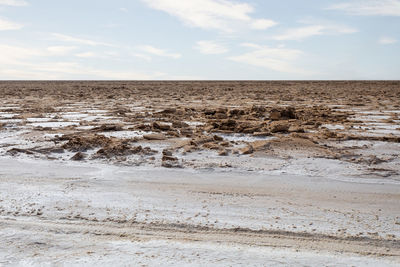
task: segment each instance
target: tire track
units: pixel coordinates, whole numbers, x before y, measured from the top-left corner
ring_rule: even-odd
[[[14,228],[26,229],[36,232],[45,232],[69,234],[77,233],[85,235],[91,235],[109,239],[127,239],[139,241],[156,240],[170,240],[184,242],[208,242],[249,245],[254,246],[263,246],[301,250],[323,251],[345,253],[383,257],[389,257],[400,262],[400,240],[377,239],[364,237],[342,237],[319,234],[288,232],[290,231],[264,230],[253,230],[244,228],[226,229],[217,229],[209,227],[203,227],[184,224],[170,224],[152,223],[148,224],[131,222],[126,223],[110,222],[90,222],[78,220],[59,220],[55,221],[35,219],[7,218],[0,218],[0,226],[3,228]]]

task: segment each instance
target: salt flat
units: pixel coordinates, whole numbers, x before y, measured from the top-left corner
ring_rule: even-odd
[[[48,264],[85,265],[203,265],[276,265],[395,266],[400,264],[400,143],[398,82],[54,82],[1,82],[0,89],[2,96],[0,114],[0,237],[4,245],[0,246],[0,265],[39,265]]]

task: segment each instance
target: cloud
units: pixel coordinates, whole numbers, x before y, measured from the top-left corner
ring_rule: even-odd
[[[78,48],[74,46],[51,46],[47,48],[47,51],[51,53],[49,54],[56,55],[65,55],[74,50]]]
[[[283,33],[272,37],[274,38],[272,39],[281,41],[286,40],[295,40],[299,41],[313,36],[333,34],[348,34],[357,32],[357,30],[346,26],[336,25],[311,25],[290,29]]]
[[[344,3],[341,3],[332,5],[326,8],[332,10],[342,10],[351,15],[372,16],[400,16],[400,0],[355,0]]]
[[[272,20],[262,19],[255,19],[257,20],[253,20],[250,24],[250,26],[252,29],[261,30],[267,29],[276,25],[278,23]]]
[[[71,62],[47,62],[43,63],[25,65],[24,68],[13,67],[3,68],[0,67],[0,79],[21,79],[25,80],[38,79],[43,80],[66,79],[83,79],[118,80],[146,80],[155,79],[160,76],[156,73],[151,73],[149,74],[126,70],[122,71],[105,69],[98,69],[87,67]]]
[[[379,43],[384,45],[393,44],[398,42],[399,41],[395,39],[390,37],[383,37],[379,39],[378,42]]]
[[[11,45],[4,45],[0,44],[0,75],[0,79],[72,79],[132,79],[139,79],[137,80],[154,79],[160,77],[161,73],[143,73],[132,70],[128,70],[104,69],[99,69],[85,66],[77,62],[66,62],[52,61],[52,56],[56,53],[69,50],[58,47],[52,47],[41,49]]]
[[[246,3],[235,2],[224,0],[187,0],[183,1],[169,0],[141,0],[144,2],[151,8],[163,11],[179,19],[189,26],[197,27],[205,29],[213,29],[228,32],[234,31],[233,24],[238,23],[250,28],[263,30],[278,24],[272,20],[260,19],[254,19],[249,15],[254,12],[254,8],[250,5]]]
[[[151,56],[145,54],[135,53],[131,55],[134,57],[139,58],[147,61],[151,61],[152,60]]]
[[[198,41],[196,44],[196,46],[194,48],[198,50],[203,54],[222,54],[228,52],[229,50],[225,47],[213,41]]]
[[[84,52],[75,54],[76,57],[85,58],[94,58],[98,57],[94,52],[90,52],[90,51],[88,52]]]
[[[6,19],[0,18],[0,31],[13,30],[17,30],[22,28],[23,26],[23,25],[10,21]]]
[[[154,55],[163,57],[167,57],[177,59],[181,57],[181,54],[177,53],[169,53],[166,51],[162,49],[157,48],[149,45],[141,45],[143,46],[139,46],[136,48],[144,52]]]
[[[302,40],[309,37],[317,35],[322,35],[323,33],[324,27],[319,25],[315,25],[311,26],[308,26],[297,28],[287,30],[285,33],[278,35],[273,37],[273,39],[278,40]]]
[[[93,41],[93,40],[79,38],[63,34],[57,33],[53,33],[52,36],[56,38],[58,40],[66,42],[69,42],[81,44],[92,46],[104,46],[115,47],[115,45],[110,44],[102,42]]]
[[[228,57],[228,59],[234,61],[251,65],[258,67],[268,68],[275,71],[288,73],[299,74],[303,74],[305,75],[312,74],[311,72],[300,68],[295,66],[294,64],[296,61],[303,53],[302,51],[294,49],[289,49],[280,47],[276,48],[249,43],[245,43],[241,45],[252,49],[253,51],[245,53],[241,55],[237,56]]]
[[[42,54],[44,53],[37,49],[31,48],[20,47],[12,45],[6,45],[0,44],[0,58],[1,66],[3,67],[7,65],[8,64],[19,64],[24,61],[23,60],[31,58],[37,56],[44,55]]]
[[[0,5],[15,6],[26,6],[29,4],[25,1],[21,0],[0,0]]]

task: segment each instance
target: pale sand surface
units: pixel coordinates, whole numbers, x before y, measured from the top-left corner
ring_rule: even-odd
[[[297,175],[276,176],[260,173],[152,169],[132,167],[111,167],[99,164],[59,163],[37,160],[21,160],[1,159],[0,221],[1,227],[0,235],[4,245],[0,248],[1,264],[37,264],[43,262],[77,264],[115,263],[124,264],[206,264],[233,265],[247,263],[251,265],[292,264],[375,265],[400,265],[400,218],[400,185],[384,181],[377,183],[348,182]]]

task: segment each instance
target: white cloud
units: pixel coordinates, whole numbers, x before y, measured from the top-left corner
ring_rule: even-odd
[[[274,26],[276,23],[271,20],[261,19],[254,19],[249,15],[254,12],[254,8],[247,3],[234,2],[225,0],[187,0],[183,1],[169,0],[141,0],[144,2],[151,8],[163,11],[178,18],[186,24],[195,27],[206,29],[214,29],[227,32],[231,32],[236,28],[232,25],[238,23],[254,29],[265,29]]]
[[[145,54],[135,53],[131,55],[134,57],[136,57],[147,61],[151,61],[152,60],[151,56]]]
[[[92,46],[105,46],[114,47],[114,45],[102,42],[93,41],[93,40],[79,38],[63,34],[57,33],[53,33],[52,36],[56,38],[58,40],[66,42],[69,42],[81,44]]]
[[[118,9],[121,11],[127,13],[129,10],[126,8],[122,7]]]
[[[63,55],[67,54],[73,50],[74,50],[78,47],[72,46],[51,46],[47,48],[47,51],[51,53],[49,54],[56,55]]]
[[[300,68],[295,66],[296,61],[303,53],[302,51],[294,49],[289,49],[280,47],[276,48],[249,43],[245,43],[241,45],[253,49],[253,51],[242,54],[238,56],[228,57],[228,59],[234,61],[251,65],[259,67],[267,68],[275,71],[288,73],[299,74],[305,74],[303,75],[311,74],[311,72]]]
[[[94,58],[98,56],[93,52],[81,52],[83,53],[79,53],[75,54],[76,57],[85,58]]]
[[[272,37],[275,40],[303,40],[310,37],[314,36],[332,34],[348,34],[357,32],[357,30],[346,26],[336,25],[311,25],[290,29],[283,33]]]
[[[42,55],[43,54],[40,50],[32,48],[28,48],[20,47],[12,45],[2,45],[1,43],[0,48],[0,58],[1,66],[5,66],[8,64],[19,64],[23,60]]]
[[[383,37],[378,40],[379,43],[384,45],[393,44],[398,42],[399,41],[395,39],[390,37]]]
[[[6,19],[0,18],[0,31],[11,30],[17,30],[22,28],[24,26],[18,23],[13,22]]]
[[[138,46],[137,48],[142,51],[153,55],[164,57],[168,57],[172,58],[177,59],[181,57],[181,54],[177,53],[170,53],[162,49],[157,48],[149,45],[141,45],[143,46]]]
[[[194,48],[198,50],[203,54],[222,54],[228,52],[228,49],[222,45],[217,43],[213,41],[198,41],[196,44],[196,46]]]
[[[78,78],[93,79],[136,79],[140,80],[149,79],[155,79],[160,77],[160,73],[144,73],[127,70],[119,71],[115,69],[99,69],[85,66],[75,62],[67,62],[51,61],[51,58],[54,54],[54,52],[66,51],[66,49],[57,48],[53,47],[42,49],[33,48],[14,45],[4,45],[0,44],[0,79],[74,79]]]
[[[21,0],[0,0],[0,5],[15,6],[26,6],[29,4],[25,1]]]
[[[263,30],[274,26],[278,24],[274,21],[265,19],[257,19],[252,22],[251,21],[250,27],[254,29],[261,30]]]
[[[309,37],[317,35],[322,35],[323,33],[324,27],[319,25],[315,25],[311,26],[308,26],[297,28],[287,30],[285,33],[278,35],[273,37],[273,39],[278,40],[302,40]]]
[[[349,14],[353,15],[374,16],[400,16],[400,0],[354,0],[345,3],[341,3],[332,5],[327,8],[333,10],[342,10]]]

